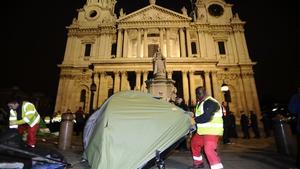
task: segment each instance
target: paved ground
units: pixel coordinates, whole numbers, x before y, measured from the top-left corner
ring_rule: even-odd
[[[295,162],[295,157],[292,155],[289,156],[278,153],[277,150],[274,137],[268,138],[252,139],[231,139],[235,144],[226,145],[220,144],[218,149],[223,164],[225,169],[296,169]],[[67,162],[72,164],[72,169],[90,169],[89,165],[85,162],[81,162],[82,149],[81,140],[79,136],[73,136],[72,141],[72,148],[66,151],[57,150],[62,154],[63,154]],[[192,162],[190,151],[185,151],[173,150],[170,154],[165,161],[167,169],[186,169]],[[55,138],[46,138],[46,142],[40,142],[40,146],[57,147]],[[209,169],[209,165],[205,161],[205,169]],[[156,169],[156,167],[152,167],[151,169]]]

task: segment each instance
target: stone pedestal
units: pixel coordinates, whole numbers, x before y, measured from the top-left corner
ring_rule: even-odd
[[[177,90],[176,89],[174,85],[175,83],[175,81],[170,79],[162,78],[155,78],[146,81],[148,93],[152,94],[153,96],[157,98],[166,100],[167,101],[175,101],[176,95]]]

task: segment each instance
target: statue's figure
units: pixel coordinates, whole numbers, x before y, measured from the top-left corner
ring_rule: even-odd
[[[122,17],[126,15],[123,10],[123,8],[121,8],[120,11],[119,16]]]
[[[156,53],[153,56],[153,72],[154,78],[159,78],[157,77],[164,78],[166,77],[166,60],[164,56],[162,54],[160,50],[160,48],[158,48]]]

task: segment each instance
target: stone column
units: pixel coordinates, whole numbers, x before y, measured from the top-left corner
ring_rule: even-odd
[[[253,75],[251,75],[250,79],[252,95],[252,99],[254,102],[253,107],[254,105],[254,111],[256,112],[259,119],[261,118],[261,114],[260,109],[259,101],[258,97],[257,92],[255,81]]]
[[[99,49],[99,54],[102,59],[105,55],[105,47],[106,43],[105,39],[105,35],[101,34],[99,38],[100,39],[99,46],[101,46],[97,49]]]
[[[239,61],[238,55],[237,52],[238,54],[238,49],[236,48],[234,35],[232,32],[230,35],[230,39],[231,47],[233,52],[232,56],[233,54],[232,58],[233,56],[233,61],[231,62],[238,63]]]
[[[94,98],[95,97],[93,101],[94,102],[93,105],[94,109],[96,107],[97,109],[98,105],[99,98],[100,92],[100,78],[98,73],[95,73],[94,76],[94,81],[96,85],[96,90],[94,94]]]
[[[196,104],[196,99],[195,88],[195,84],[194,71],[190,71],[188,72],[189,74],[189,78],[190,90],[190,94],[191,104],[194,105]]]
[[[207,54],[206,51],[207,51],[206,46],[205,37],[203,31],[198,30],[198,38],[200,53],[199,53],[201,58],[203,58],[207,57],[206,54]]]
[[[246,97],[244,84],[243,80],[243,77],[242,72],[239,79],[240,93],[241,99],[240,99],[242,104],[240,108],[240,110],[243,110],[246,114],[250,112],[249,111],[247,104],[247,100]]]
[[[234,33],[235,45],[237,50],[239,61],[240,62],[244,63],[248,61],[248,59],[245,52],[248,50],[245,50],[245,46],[243,46],[247,44],[244,44],[243,33],[239,32],[241,31],[237,31],[235,32]]]
[[[144,71],[143,74],[142,88],[142,91],[147,92],[146,85],[145,81],[147,80],[148,72],[149,71]]]
[[[125,57],[129,57],[127,56],[128,52],[128,31],[126,28],[124,31],[124,35],[123,50],[123,58]]]
[[[63,88],[65,81],[65,79],[63,75],[60,75],[59,83],[57,93],[56,103],[55,106],[55,112],[59,111],[58,110],[62,111],[61,109],[62,103],[61,105],[63,98]]]
[[[97,48],[95,48],[96,50],[95,51],[95,55],[97,59],[102,57],[101,52],[100,54],[101,50],[101,47]],[[95,44],[93,45],[97,46],[101,46],[102,44],[101,45],[101,40],[100,35],[97,39],[96,37]]]
[[[99,90],[97,97],[97,107],[98,107],[102,104],[102,100],[101,97],[102,99],[102,94],[104,91],[103,85],[104,83],[104,78],[105,72],[100,72],[99,75],[98,92]]]
[[[187,71],[185,70],[183,70],[182,73],[183,90],[183,97],[186,104],[188,104],[189,100],[189,87],[188,82]]]
[[[77,102],[75,102],[73,98],[76,96],[78,96],[77,94],[80,92],[74,88],[76,86],[75,77],[76,76],[72,76],[69,86],[68,90],[67,94],[68,92],[67,103],[69,104],[67,104],[70,109],[71,107],[71,110],[75,109],[74,106]],[[75,94],[74,92],[79,92]]]
[[[106,53],[105,51],[105,57],[111,58],[112,54],[111,56],[112,44],[112,36],[109,34],[107,34],[105,40],[106,38],[105,42],[106,46],[105,49]]]
[[[64,62],[68,62],[72,60],[72,50],[75,45],[75,37],[73,36],[69,36],[67,39],[66,47],[65,49]],[[84,53],[83,54],[84,56]]]
[[[118,58],[121,57],[122,51],[122,46],[123,48],[122,43],[123,39],[123,35],[122,31],[124,30],[120,29],[118,31],[117,48],[117,53],[116,57]]]
[[[166,57],[171,57],[171,52],[170,37],[170,30],[168,27],[166,30],[166,36],[167,40],[166,38],[167,48],[167,53]]]
[[[212,74],[213,91],[213,97],[217,99],[217,100],[221,100],[220,91],[221,90],[221,86],[218,85],[217,72],[215,71],[213,71]]]
[[[136,30],[138,31],[138,34],[137,37],[138,35],[137,40],[137,57],[141,57],[141,30],[140,29]]]
[[[205,57],[207,57],[208,58],[213,56],[216,59],[218,53],[215,53],[218,51],[216,51],[214,46],[216,45],[212,38],[208,33],[204,32],[204,40],[205,40],[204,42],[206,45]]]
[[[136,71],[136,83],[135,90],[139,90],[137,91],[141,90],[141,72],[140,71]]]
[[[247,72],[245,75],[244,73],[243,82],[244,86],[247,106],[249,111],[251,110],[255,111],[253,109],[254,103],[253,103],[254,101],[252,95],[253,97],[252,92],[253,92],[251,87],[251,83],[249,77],[250,76]]]
[[[66,93],[62,100],[63,101],[62,105],[63,105],[65,110],[60,110],[63,112],[65,112],[69,107],[69,101],[70,97],[69,99],[70,92],[69,90],[71,86],[70,84],[71,82],[71,75],[67,76],[66,76],[64,85],[63,89],[64,93]],[[89,92],[91,91],[86,91]]]
[[[119,71],[115,71],[117,72],[114,72],[114,93],[118,92],[119,90],[120,92],[120,80]]]
[[[208,95],[212,95],[211,88],[211,80],[209,74],[211,73],[209,71],[205,71],[204,73],[205,77],[205,85],[206,91]]]
[[[191,43],[189,30],[190,29],[186,28],[186,36],[187,42],[186,40],[187,47],[188,57],[192,57]]]
[[[125,90],[129,90],[127,88],[127,72],[125,71],[121,71],[121,91]]]
[[[144,51],[143,50],[144,54],[143,57],[146,58],[148,58],[148,49],[147,34],[148,32],[145,28],[144,31],[144,47],[143,45]]]
[[[180,47],[181,57],[186,57],[186,50],[185,46],[186,42],[185,44],[185,38],[183,28],[181,28],[179,29],[180,43]]]
[[[164,29],[162,28],[159,29],[160,35],[160,45],[161,53],[165,56],[166,56],[164,52],[164,37],[163,39],[164,34],[163,33]]]
[[[243,51],[244,49],[244,60],[248,62],[252,62],[251,61],[249,57],[249,54],[246,40],[244,32],[240,32],[240,36],[242,41]]]

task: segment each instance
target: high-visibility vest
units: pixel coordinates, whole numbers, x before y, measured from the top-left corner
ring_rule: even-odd
[[[40,116],[35,108],[35,107],[32,103],[28,102],[23,102],[22,107],[22,116],[24,121],[31,127],[32,127],[40,122]]]
[[[220,108],[217,112],[216,111],[209,122],[203,123],[197,123],[197,133],[200,135],[223,135],[223,126],[222,111],[221,107],[219,104]],[[195,116],[197,117],[203,114],[204,112],[204,103],[209,99],[213,100],[214,102],[218,103],[215,99],[210,96],[208,96],[204,101],[199,104],[196,108]]]
[[[28,102],[23,102],[22,104],[21,111],[22,115],[22,119],[21,120],[17,120],[17,111],[12,109],[10,111],[10,119],[9,117],[10,122],[15,121],[17,122],[16,125],[10,125],[10,128],[18,128],[17,124],[18,125],[26,123],[31,127],[32,127],[40,122],[40,116],[36,110],[34,105],[32,103]]]

